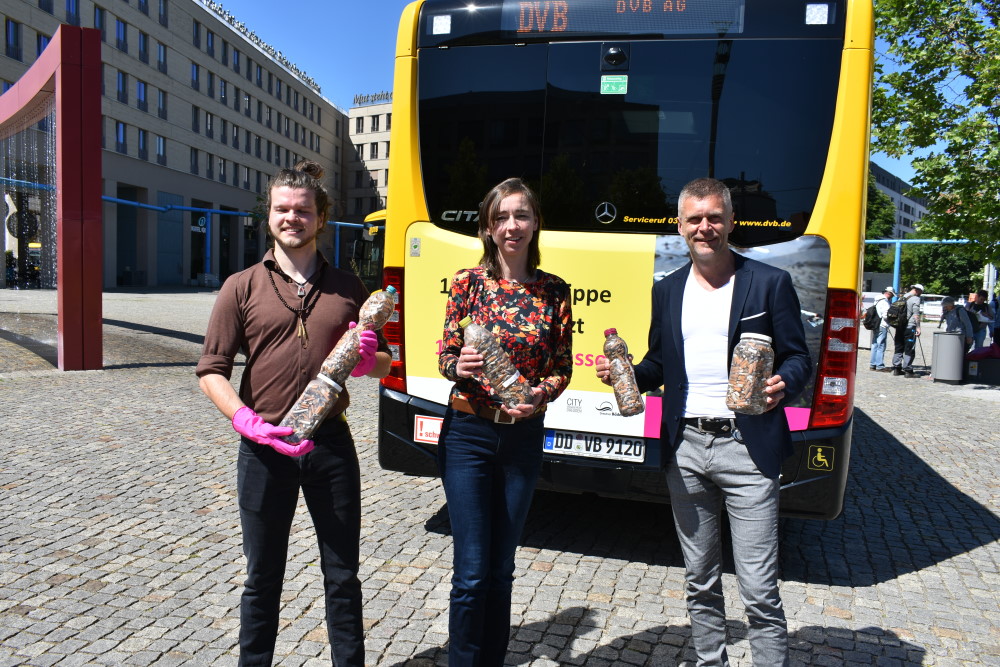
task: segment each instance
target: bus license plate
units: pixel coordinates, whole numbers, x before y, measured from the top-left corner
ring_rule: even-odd
[[[626,437],[555,430],[546,431],[544,446],[545,453],[640,463],[644,462],[645,442],[644,438]]]

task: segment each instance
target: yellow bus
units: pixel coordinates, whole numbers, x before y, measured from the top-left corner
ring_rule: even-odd
[[[730,238],[737,251],[791,272],[816,370],[806,392],[785,410],[797,447],[782,469],[782,514],[830,519],[841,513],[850,456],[873,60],[873,21],[871,0],[826,2],[771,0],[417,0],[404,10],[398,32],[387,209],[372,216],[385,222],[383,283],[399,290],[398,317],[385,328],[394,353],[393,369],[380,388],[379,455],[383,469],[434,476],[437,437],[450,385],[437,368],[449,280],[458,269],[476,265],[481,251],[476,225],[479,200],[492,185],[509,176],[523,177],[539,193],[543,216],[542,267],[572,283],[575,371],[569,388],[546,412],[545,456],[539,488],[638,499],[667,500],[659,440],[660,397],[649,393],[644,415],[620,416],[610,389],[597,382],[593,368],[602,351],[604,329],[615,326],[637,360],[645,353],[653,283],[685,264],[688,253],[675,225],[677,193],[693,177],[712,176],[730,185],[738,224]]]

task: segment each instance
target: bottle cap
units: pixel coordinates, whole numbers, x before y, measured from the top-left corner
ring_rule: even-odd
[[[470,316],[466,316],[461,320],[459,322],[459,326],[464,328],[465,327],[472,321]]]
[[[770,344],[773,337],[762,334],[754,333],[741,333],[741,339],[749,338],[750,339],[760,340],[766,342]]]
[[[604,331],[605,338],[606,337],[610,335],[617,335],[617,331],[616,328],[609,328]]]
[[[391,293],[389,294],[393,294],[397,293],[397,289],[392,285],[388,285],[387,287],[386,285],[385,291]]]

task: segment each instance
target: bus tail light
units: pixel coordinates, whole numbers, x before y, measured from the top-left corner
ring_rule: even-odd
[[[809,424],[809,428],[824,428],[844,425],[852,415],[856,369],[859,313],[858,295],[854,290],[828,289],[826,312],[812,407]]]
[[[385,267],[383,271],[383,289],[391,285],[396,289],[396,308],[394,313],[382,330],[390,348],[392,361],[389,374],[381,380],[381,384],[386,388],[405,393],[406,391],[404,344],[404,300],[403,269],[399,267]]]

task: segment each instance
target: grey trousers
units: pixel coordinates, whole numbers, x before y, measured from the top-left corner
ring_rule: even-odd
[[[668,467],[667,480],[675,524],[686,567],[686,596],[698,666],[728,666],[725,613],[722,579],[721,511],[724,503],[729,516],[736,573],[741,597],[747,613],[753,664],[760,667],[781,667],[789,664],[786,620],[778,588],[778,480],[767,478],[757,470],[744,445],[732,438],[702,433],[689,425]]]

